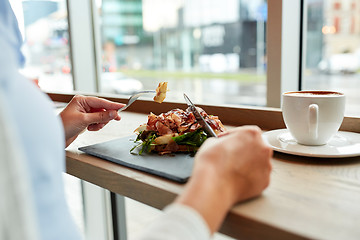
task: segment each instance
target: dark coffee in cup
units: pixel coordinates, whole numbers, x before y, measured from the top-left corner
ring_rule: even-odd
[[[283,94],[286,95],[303,96],[335,96],[344,95],[343,93],[331,91],[295,91],[293,92],[288,92]]]

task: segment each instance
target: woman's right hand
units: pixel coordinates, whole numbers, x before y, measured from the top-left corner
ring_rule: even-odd
[[[176,201],[181,204],[188,205],[200,213],[208,224],[211,231],[213,232],[217,231],[230,208],[236,203],[242,201],[258,196],[269,184],[270,180],[272,149],[263,142],[260,128],[253,126],[245,126],[233,129],[219,136],[219,138],[209,138],[201,147],[195,157],[195,163],[192,176],[184,191]]]
[[[196,157],[194,175],[198,172],[202,174],[215,174],[211,177],[220,181],[224,181],[224,185],[231,191],[232,204],[257,196],[269,185],[270,180],[271,164],[270,160],[273,152],[271,148],[263,142],[261,129],[256,126],[245,126],[233,129],[220,135],[218,139],[210,138],[200,149]]]

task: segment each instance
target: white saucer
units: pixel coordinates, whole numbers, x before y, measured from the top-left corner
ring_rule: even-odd
[[[334,158],[349,157],[360,156],[360,134],[357,133],[340,131],[333,137],[330,140],[326,145],[316,146],[309,146],[298,144],[287,129],[279,129],[263,133],[263,137],[266,142],[276,151],[284,153],[303,156],[326,158]]]

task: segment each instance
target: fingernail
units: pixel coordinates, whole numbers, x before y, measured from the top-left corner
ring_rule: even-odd
[[[110,111],[109,114],[110,118],[112,118],[112,119],[116,117],[116,112],[114,111]]]

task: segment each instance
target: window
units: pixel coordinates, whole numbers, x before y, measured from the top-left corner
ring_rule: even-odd
[[[103,0],[98,2],[97,7],[100,13],[101,49],[102,71],[100,84],[100,91],[105,93],[128,94],[145,89],[154,89],[160,81],[167,81],[171,94],[167,95],[167,100],[183,102],[183,92],[189,94],[198,103],[221,105],[228,104],[242,104],[266,106],[266,69],[267,65],[266,44],[267,1],[262,0],[251,1],[237,0],[228,0],[224,1],[182,0],[171,1],[163,0]]]
[[[340,18],[339,17],[335,17],[334,20],[335,33],[339,33],[341,31],[340,24]]]
[[[360,19],[353,15],[353,9],[349,8],[355,4],[351,1],[345,0],[333,4],[331,0],[320,1],[320,0],[307,1],[306,9],[307,14],[306,31],[304,43],[306,43],[306,49],[303,53],[305,58],[303,79],[302,80],[302,89],[324,89],[340,91],[346,94],[347,99],[346,112],[346,116],[360,116],[360,94],[360,80],[359,76],[360,66]],[[331,19],[334,19],[334,25],[331,24]],[[346,10],[345,6],[350,6]]]
[[[335,2],[334,5],[334,10],[340,10],[341,8],[341,3],[337,2]]]
[[[53,91],[68,92],[73,90],[73,84],[72,80],[69,41],[66,0],[46,1],[30,1],[24,0],[22,1],[12,1],[12,6],[17,16],[22,34],[24,39],[23,52],[26,58],[26,63],[25,67],[22,71],[24,75],[38,82],[39,86],[46,91]]]

